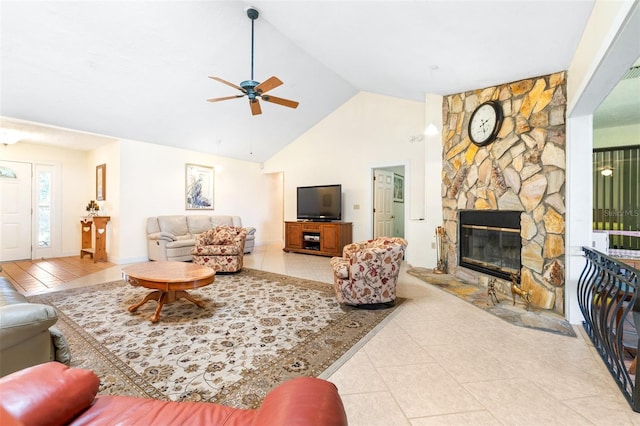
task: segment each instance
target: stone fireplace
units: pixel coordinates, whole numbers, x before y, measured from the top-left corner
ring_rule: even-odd
[[[565,215],[565,132],[566,86],[565,71],[492,87],[445,96],[443,102],[443,176],[442,181],[443,215],[445,232],[447,272],[464,279],[482,281],[488,275],[499,276],[498,290],[506,293],[509,288],[508,278],[512,269],[519,269],[522,289],[530,291],[531,305],[564,314],[564,293],[565,261],[564,257]],[[473,145],[467,133],[469,118],[477,106],[489,100],[499,101],[504,113],[504,120],[495,142],[483,146]],[[506,222],[471,224],[477,227],[462,227],[460,219],[466,217],[467,212],[514,212],[519,218],[518,226],[501,226]],[[507,260],[494,257],[495,248],[485,249],[487,244],[502,244],[500,250]],[[509,228],[491,236],[484,232],[489,228]],[[469,237],[488,238],[482,243],[467,241]],[[517,239],[521,243],[519,255],[520,263],[516,265]],[[491,259],[473,259],[485,254]],[[495,269],[503,269],[496,274]]]
[[[460,266],[507,280],[511,279],[512,274],[519,275],[521,267],[521,253],[522,247],[520,235],[520,212],[508,211],[474,211],[464,210],[459,212],[459,261]]]

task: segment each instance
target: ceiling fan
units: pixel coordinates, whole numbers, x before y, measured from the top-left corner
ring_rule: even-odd
[[[245,95],[248,97],[252,115],[258,115],[262,113],[258,97],[265,101],[296,109],[299,103],[294,101],[265,94],[269,91],[283,84],[281,80],[273,76],[261,83],[254,81],[253,77],[254,49],[254,21],[258,18],[259,14],[258,10],[249,7],[246,11],[248,16],[251,20],[251,79],[246,81],[241,82],[239,86],[218,77],[208,77],[241,91],[243,93],[237,95],[218,98],[207,99],[208,102],[215,102],[245,97]]]

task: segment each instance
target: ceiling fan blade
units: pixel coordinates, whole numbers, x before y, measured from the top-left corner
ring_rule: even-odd
[[[253,115],[258,115],[262,113],[261,108],[261,107],[257,98],[256,99],[250,100],[249,101],[252,114]]]
[[[255,87],[255,91],[260,94],[265,93],[283,84],[281,80],[274,76],[273,76],[268,79],[257,86]]]
[[[291,108],[295,108],[300,104],[296,101],[288,100],[289,99],[280,98],[268,95],[265,95],[261,97],[265,101],[277,104]]]
[[[245,89],[241,88],[241,87],[234,84],[218,77],[209,76],[209,78],[210,78],[217,81],[227,85],[243,92],[244,93],[246,93]]]
[[[207,99],[208,102],[215,102],[233,99],[244,97],[244,95],[233,95],[235,96],[230,96],[218,98]]]

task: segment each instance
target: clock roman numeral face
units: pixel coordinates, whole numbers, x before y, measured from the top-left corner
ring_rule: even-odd
[[[472,142],[478,145],[484,145],[494,140],[499,130],[501,124],[502,118],[500,105],[489,102],[481,105],[476,109],[472,115],[469,123],[468,132]]]

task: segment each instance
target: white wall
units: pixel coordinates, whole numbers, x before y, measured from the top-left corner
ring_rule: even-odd
[[[443,96],[431,94],[427,94],[425,98],[425,110],[426,122],[435,125],[440,132],[439,134],[425,137],[426,148],[425,153],[425,223],[427,235],[423,238],[431,243],[425,253],[428,257],[428,263],[429,267],[435,267],[437,264],[437,257],[435,231],[438,226],[443,226],[442,205],[442,201],[446,188],[443,188],[442,180],[443,160],[443,116],[442,112],[443,102]]]
[[[104,164],[106,177],[105,184],[105,201],[96,201],[100,207],[99,215],[104,216],[110,216],[110,220],[107,226],[107,230],[106,247],[109,260],[113,262],[120,257],[119,249],[120,247],[120,216],[118,213],[120,206],[120,141],[115,142],[104,145],[90,152],[88,158],[86,175],[88,180],[93,183],[87,195],[87,202],[90,200],[96,200],[96,167],[100,165]]]
[[[372,237],[372,192],[371,169],[399,165],[405,165],[405,212],[408,220],[424,218],[425,170],[425,143],[410,143],[411,136],[423,134],[425,120],[424,103],[406,100],[364,92],[360,92],[264,164],[265,172],[284,172],[284,220],[296,220],[296,186],[331,184],[341,184],[343,191],[343,221],[353,222],[353,241],[364,240]],[[429,245],[412,225],[405,223],[405,235],[409,243],[406,257],[408,262],[414,265],[429,266],[429,260],[420,247]]]
[[[283,193],[283,173],[267,173],[264,177],[262,192],[268,195],[266,202],[266,206],[264,210],[266,214],[263,218],[264,222],[253,225],[260,230],[262,240],[265,244],[278,243],[283,245],[284,239],[284,219],[283,210],[284,206]]]
[[[272,195],[265,191],[265,179],[259,164],[200,153],[172,147],[127,140],[120,142],[119,163],[120,161],[119,187],[116,191],[119,195],[119,199],[107,198],[112,200],[112,225],[114,234],[119,236],[109,256],[112,262],[123,263],[146,260],[147,251],[145,230],[147,217],[160,215],[193,214],[240,215],[244,226],[253,226],[257,228],[256,237],[256,245],[262,244],[264,235],[273,235],[272,226],[275,230],[282,225],[279,219],[273,220],[268,207],[272,202]],[[185,169],[187,163],[215,167],[215,181],[214,210],[185,210]],[[108,176],[111,165],[107,164]],[[276,200],[280,194],[274,194]]]

